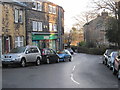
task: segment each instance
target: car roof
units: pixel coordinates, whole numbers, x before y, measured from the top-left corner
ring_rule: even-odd
[[[25,47],[38,47],[36,46],[28,45]]]

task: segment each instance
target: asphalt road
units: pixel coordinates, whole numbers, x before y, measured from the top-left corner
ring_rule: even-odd
[[[106,66],[102,64],[102,60],[101,56],[92,55],[84,54],[75,54],[73,57],[73,58],[72,62],[63,62],[52,64],[45,64],[38,66],[29,66],[24,68],[18,67],[13,67],[3,68],[2,73],[2,84],[3,88],[117,88],[119,87],[117,78],[111,73],[113,72],[109,70]]]

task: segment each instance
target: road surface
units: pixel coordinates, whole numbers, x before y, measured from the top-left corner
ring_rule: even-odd
[[[14,66],[14,67],[3,68],[2,75],[3,75],[2,80],[3,81],[2,84],[3,88],[117,88],[119,87],[117,78],[112,73],[106,66],[102,64],[102,56],[93,55],[85,54],[80,54],[82,53],[73,55],[73,59],[72,62],[63,62],[51,64],[43,64],[39,66],[34,66],[36,65],[31,66],[31,65],[24,68]]]

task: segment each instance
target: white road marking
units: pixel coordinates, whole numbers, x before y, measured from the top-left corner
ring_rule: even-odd
[[[72,70],[72,72],[70,76],[72,81],[77,84],[81,84],[79,83],[78,82],[74,80],[73,73],[76,67],[75,65]]]
[[[74,80],[73,75],[72,73],[71,75],[71,79],[74,83],[79,84],[81,83],[78,83],[78,82]]]
[[[74,66],[73,68],[73,72],[75,70],[76,66]]]

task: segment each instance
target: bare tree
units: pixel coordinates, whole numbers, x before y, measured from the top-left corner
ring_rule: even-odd
[[[112,0],[92,0],[92,2],[90,3],[94,4],[92,8],[93,8],[93,10],[97,12],[98,10],[98,12],[102,10],[103,11],[107,10],[107,11],[113,15],[116,15],[117,10],[116,5],[116,3]]]
[[[77,15],[73,18],[77,21],[76,22],[73,26],[78,25],[81,27],[86,23],[87,23],[93,19],[96,18],[97,15],[99,15],[99,12],[106,11],[107,11],[112,15],[113,15],[117,18],[116,12],[117,14],[117,9],[115,4],[117,4],[112,0],[92,0],[91,4],[87,5],[90,7],[88,8],[92,8],[92,10],[85,12],[84,12],[79,15]]]

